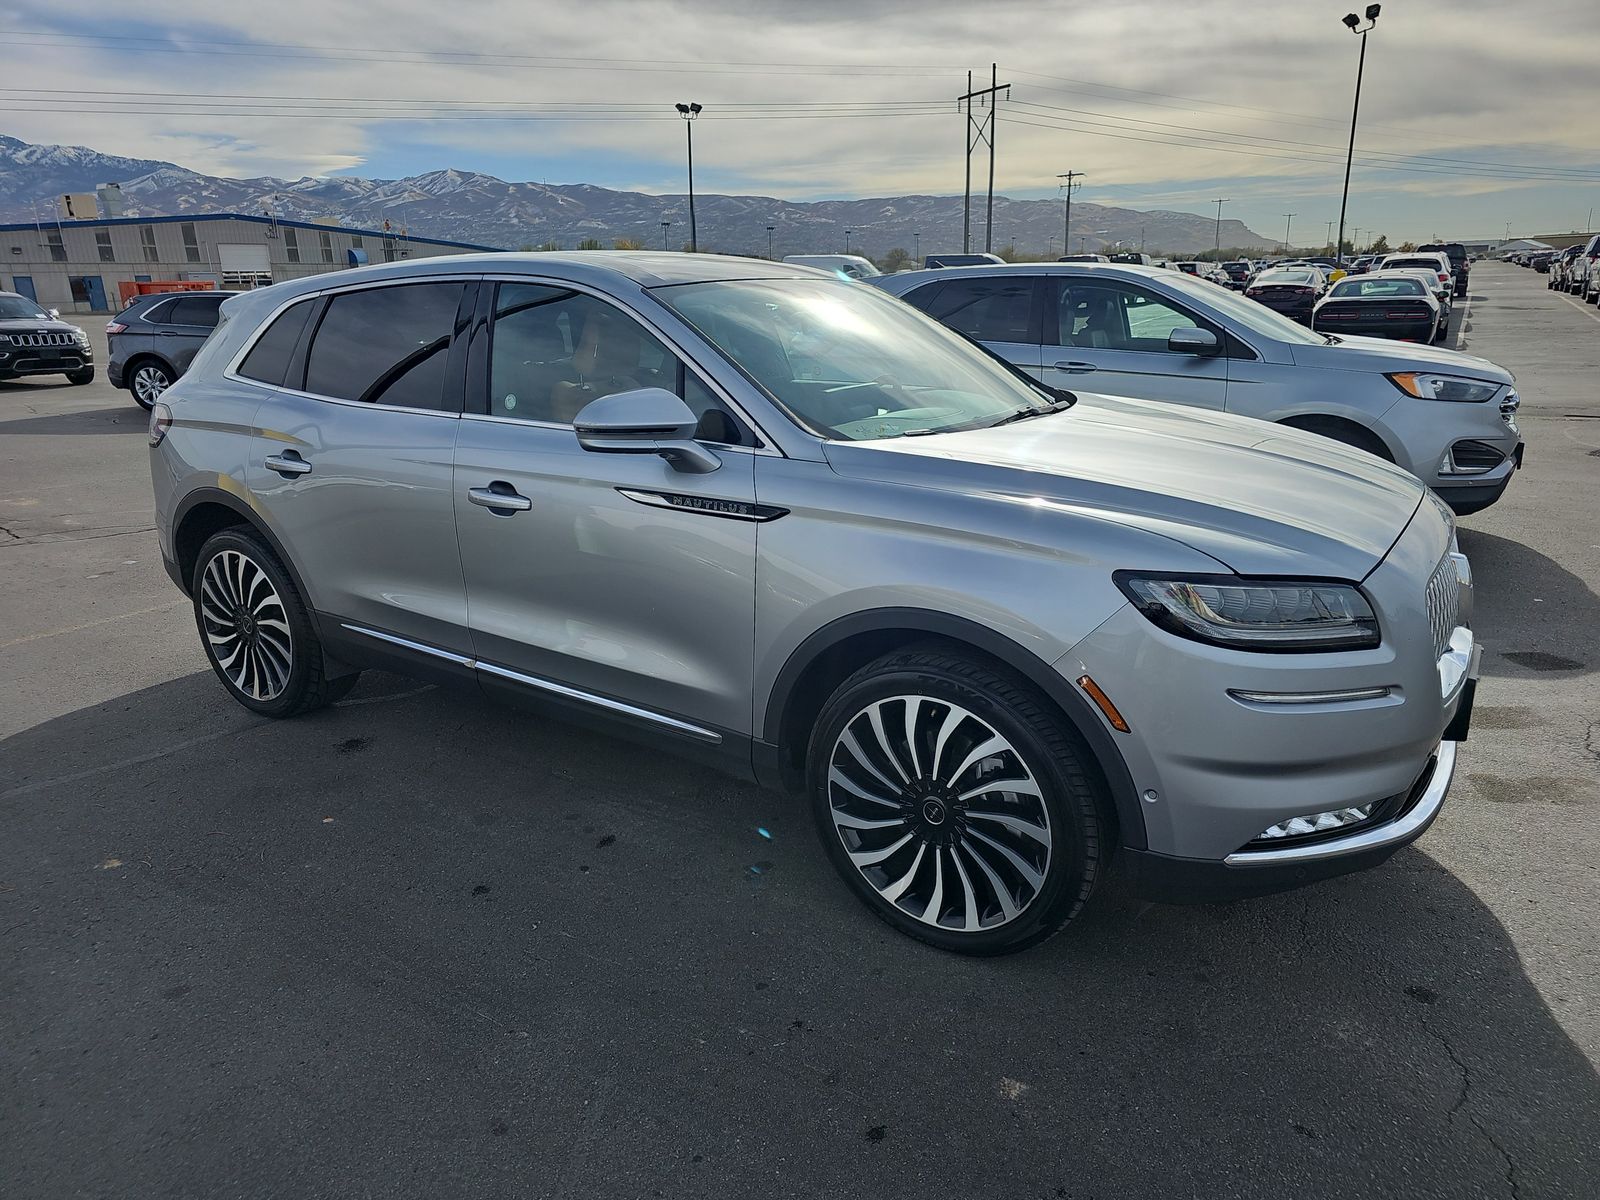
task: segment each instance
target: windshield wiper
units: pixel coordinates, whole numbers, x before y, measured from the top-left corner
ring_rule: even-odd
[[[1073,401],[1059,400],[1045,406],[1037,408],[1032,407],[1021,409],[1001,417],[989,423],[985,428],[993,428],[1022,421],[1034,417],[1060,412],[1072,407]]]

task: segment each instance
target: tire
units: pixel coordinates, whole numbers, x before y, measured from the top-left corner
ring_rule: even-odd
[[[128,366],[126,376],[128,389],[138,404],[148,411],[152,408],[161,395],[174,381],[173,370],[157,359],[145,358],[136,360]]]
[[[78,386],[87,385],[95,379],[95,370],[92,366],[81,370],[67,373],[66,377],[70,385]]]
[[[291,717],[329,705],[351,691],[360,673],[328,679],[321,644],[301,595],[273,550],[251,530],[235,527],[218,532],[203,544],[190,581],[196,625],[210,665],[234,699],[250,710],[274,718]]]
[[[1341,419],[1315,416],[1293,417],[1280,422],[1286,426],[1317,434],[1351,447],[1363,450],[1391,463],[1395,461],[1393,454],[1378,436],[1366,428]]]
[[[857,671],[834,691],[815,722],[807,757],[807,777],[817,828],[827,854],[850,888],[882,919],[905,934],[942,949],[972,955],[1001,955],[1036,945],[1062,928],[1088,902],[1109,856],[1107,809],[1087,748],[1059,715],[1028,684],[1001,667],[962,656],[936,643],[890,653]],[[969,786],[986,778],[1022,787],[980,790]],[[981,757],[972,757],[993,738],[1001,744]]]

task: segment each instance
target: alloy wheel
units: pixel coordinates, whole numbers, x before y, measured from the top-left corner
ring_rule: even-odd
[[[228,549],[216,554],[207,565],[201,579],[200,614],[209,649],[223,674],[239,691],[257,701],[270,701],[282,694],[288,684],[293,666],[293,641],[284,604],[268,576],[255,561],[239,551]]]
[[[1049,873],[1053,843],[1049,816],[1037,777],[1017,749],[989,723],[961,705],[932,696],[902,695],[872,701],[845,724],[830,754],[827,784],[832,824],[852,864],[881,898],[926,926],[957,933],[992,930],[1018,919],[1039,894]]]
[[[171,383],[163,368],[148,363],[135,370],[132,382],[134,394],[138,401],[147,407],[152,407]]]

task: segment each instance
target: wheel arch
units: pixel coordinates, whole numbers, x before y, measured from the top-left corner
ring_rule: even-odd
[[[1086,747],[1112,805],[1120,844],[1138,849],[1147,846],[1144,822],[1133,780],[1121,752],[1087,700],[1049,664],[1018,643],[992,629],[954,614],[906,607],[863,611],[840,618],[812,633],[790,655],[774,681],[758,729],[758,752],[768,761],[758,764],[758,776],[766,782],[793,789],[801,781],[809,730],[825,702],[841,682],[864,663],[909,645],[933,640],[1009,668],[1036,688]]]
[[[225,528],[245,526],[265,540],[286,570],[307,607],[314,610],[304,579],[281,541],[257,512],[242,498],[219,487],[197,488],[186,495],[175,511],[173,522],[173,554],[185,593],[191,593],[193,573],[200,549],[211,536]]]
[[[1392,463],[1398,462],[1394,452],[1382,435],[1370,426],[1347,417],[1331,414],[1301,413],[1279,419],[1276,423],[1292,428],[1321,435],[1366,451]]]

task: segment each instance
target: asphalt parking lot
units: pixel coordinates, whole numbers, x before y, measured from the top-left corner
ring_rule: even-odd
[[[1600,1195],[1600,878],[1594,845],[1600,793],[1600,316],[1516,266],[1479,264],[1451,337],[1517,372],[1528,463],[1501,504],[1461,523],[1478,582],[1477,631],[1487,647],[1475,721],[1445,813],[1424,839],[1376,871],[1277,897],[1212,908],[1144,905],[1113,884],[1069,930],[1034,952],[995,961],[947,956],[895,934],[851,898],[822,856],[803,805],[630,745],[394,676],[371,675],[338,707],[284,724],[256,718],[229,700],[205,663],[185,600],[164,576],[152,530],[142,411],[108,385],[0,384],[0,1184],[6,1197],[803,1196],[1575,1198]]]

